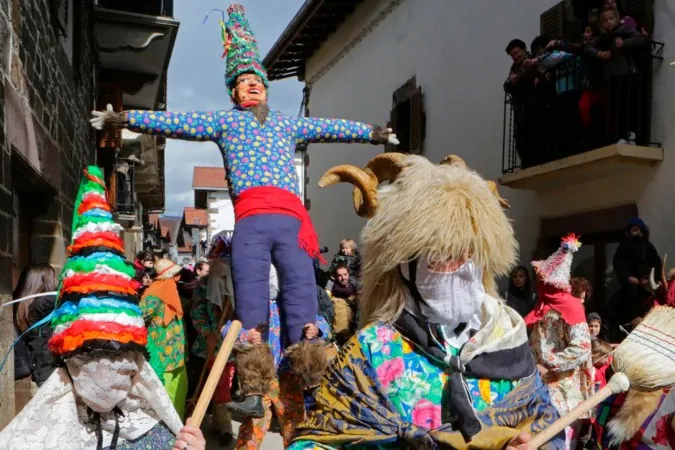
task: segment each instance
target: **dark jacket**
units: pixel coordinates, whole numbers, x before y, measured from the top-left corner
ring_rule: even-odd
[[[329,271],[332,274],[333,271],[338,265],[343,264],[348,266],[350,273],[350,278],[353,279],[360,280],[361,268],[361,258],[360,254],[358,250],[356,250],[353,255],[347,256],[343,255],[340,253],[335,254],[331,263]]]
[[[635,288],[627,281],[631,277],[640,278],[641,274],[641,268],[654,268],[656,274],[660,274],[662,263],[660,256],[654,246],[649,240],[649,229],[643,221],[637,218],[632,220],[626,228],[627,232],[632,226],[638,226],[642,229],[643,236],[638,238],[632,238],[627,236],[617,249],[613,259],[613,270],[618,282],[621,284],[622,288]]]
[[[606,61],[605,68],[605,77],[630,74],[638,72],[638,65],[635,63],[640,51],[645,50],[647,41],[643,35],[629,24],[623,23],[610,32],[605,33],[594,39],[590,46],[586,47],[586,52],[591,56],[597,56],[598,51],[612,51],[610,59]],[[616,48],[616,38],[621,38],[625,44],[620,48]]]
[[[28,362],[30,368],[32,380],[39,385],[45,382],[56,368],[55,362],[51,352],[48,347],[48,342],[52,335],[52,330],[49,324],[45,324],[26,333],[22,339],[26,346]],[[56,296],[36,297],[28,308],[28,315],[31,325],[46,317],[54,310],[56,301]]]
[[[323,317],[327,322],[331,326],[334,320],[334,308],[333,303],[330,298],[327,292],[321,287],[317,285],[317,291],[319,311],[319,315]]]
[[[525,317],[534,307],[536,299],[535,293],[530,289],[519,289],[514,286],[510,286],[505,293],[506,304],[517,312],[521,317]]]

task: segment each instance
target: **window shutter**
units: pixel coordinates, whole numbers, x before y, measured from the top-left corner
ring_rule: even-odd
[[[562,1],[548,10],[541,14],[540,21],[540,35],[545,36],[551,39],[557,39],[562,38],[563,34],[564,18],[564,5]]]
[[[423,101],[421,87],[417,87],[411,98],[411,113],[410,136],[410,145],[409,149],[411,154],[421,154],[422,152],[423,137],[424,131],[424,122]]]
[[[637,22],[639,27],[644,27],[649,34],[652,35],[654,26],[653,0],[622,0],[620,4],[623,14],[634,18]]]

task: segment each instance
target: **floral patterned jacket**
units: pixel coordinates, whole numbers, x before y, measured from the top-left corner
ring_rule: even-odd
[[[558,312],[551,309],[542,320],[533,326],[530,341],[537,363],[545,367],[548,371],[543,377],[543,381],[548,385],[552,402],[562,417],[594,393],[595,369],[592,363],[591,352],[591,337],[587,322],[571,326],[564,322]],[[592,411],[581,418],[591,418]]]

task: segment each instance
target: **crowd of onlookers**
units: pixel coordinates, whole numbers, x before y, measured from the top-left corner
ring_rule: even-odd
[[[649,142],[649,137],[644,126],[642,110],[649,84],[645,72],[649,70],[650,58],[646,31],[631,17],[622,14],[615,0],[604,0],[600,7],[591,9],[585,16],[566,21],[563,36],[538,36],[532,41],[529,51],[525,42],[517,38],[507,44],[506,53],[514,60],[503,89],[509,94],[513,113],[512,138],[522,169],[615,143],[631,144]]]

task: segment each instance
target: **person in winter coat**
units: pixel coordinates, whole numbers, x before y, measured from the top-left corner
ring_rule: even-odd
[[[334,255],[329,271],[332,274],[335,269],[340,265],[344,265],[348,267],[352,280],[360,280],[361,266],[361,256],[354,240],[350,239],[343,239],[340,243],[340,251]]]
[[[613,328],[630,323],[643,312],[644,291],[639,280],[649,273],[649,268],[654,268],[655,273],[661,273],[662,262],[656,249],[649,239],[649,229],[642,219],[637,217],[630,220],[626,228],[625,239],[618,247],[613,259],[613,267],[614,273],[621,287],[620,291],[612,299],[613,306],[611,310],[615,313]]]
[[[46,344],[52,335],[52,331],[47,323],[30,331],[23,336],[22,341],[25,346],[25,356],[30,377],[40,387],[53,372],[56,367],[51,352]],[[55,291],[57,287],[57,278],[54,270],[49,264],[34,264],[26,267],[21,274],[14,295],[15,299],[36,294]],[[26,300],[17,305],[15,319],[15,325],[20,333],[24,333],[33,325],[46,317],[55,309],[56,295],[49,295]]]
[[[534,307],[536,296],[532,288],[532,282],[530,274],[526,267],[522,266],[516,266],[511,272],[509,282],[509,286],[504,295],[507,305],[515,310],[521,317],[525,317]]]

